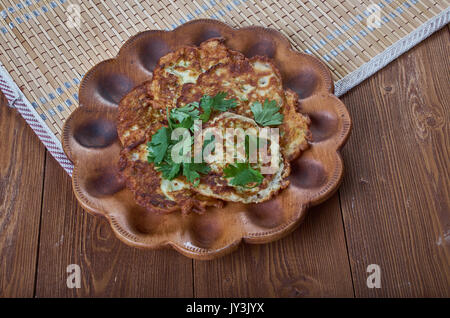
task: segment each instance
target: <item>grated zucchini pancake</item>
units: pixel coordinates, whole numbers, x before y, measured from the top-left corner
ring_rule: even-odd
[[[240,53],[227,48],[222,39],[212,39],[201,43],[199,47],[188,46],[182,47],[162,57],[155,68],[152,79],[135,88],[123,98],[119,104],[117,123],[118,134],[123,147],[120,154],[119,168],[127,186],[134,194],[136,202],[150,211],[165,213],[182,210],[183,214],[192,211],[203,212],[210,206],[222,206],[224,201],[256,203],[268,200],[289,184],[287,178],[290,172],[289,162],[295,159],[307,148],[310,137],[309,118],[298,111],[298,97],[295,92],[283,89],[281,75],[270,59],[258,56],[248,59]],[[188,128],[192,131],[199,129],[191,123],[195,120],[200,120],[202,130],[213,128],[223,132],[228,128],[257,129],[266,127],[280,128],[280,145],[274,153],[268,153],[276,157],[279,163],[277,170],[269,174],[262,173],[260,158],[255,162],[244,162],[238,163],[220,162],[177,164],[169,153],[173,146],[167,136],[177,127]],[[225,146],[231,141],[225,139]]]
[[[267,174],[262,174],[263,178],[259,185],[246,187],[244,186],[233,186],[230,179],[224,177],[225,162],[214,162],[210,163],[211,171],[200,179],[199,185],[194,190],[202,195],[228,201],[247,203],[257,203],[267,200],[282,189],[288,186],[289,182],[286,179],[290,172],[289,162],[283,158],[282,152],[278,152],[279,167],[275,173]],[[257,130],[258,126],[255,121],[247,117],[228,112],[225,112],[215,118],[206,126],[216,128],[226,136],[225,132],[226,128],[242,128],[244,131],[253,128]],[[225,138],[225,145],[229,144],[233,147],[234,138]],[[260,158],[251,166],[257,167],[262,165]],[[270,148],[268,152],[270,155]]]
[[[237,107],[231,111],[243,116],[252,117],[252,113],[250,105],[254,102],[262,102],[266,99],[275,100],[280,107],[285,119],[280,128],[284,133],[281,141],[283,145],[282,150],[289,161],[296,159],[300,154],[304,150],[308,147],[308,141],[310,138],[310,133],[308,129],[310,123],[309,118],[296,111],[298,105],[298,95],[291,90],[284,91],[282,85],[282,80],[279,72],[270,60],[266,57],[257,56],[250,59],[241,59],[231,63],[217,65],[200,75],[196,83],[185,85],[177,105],[179,107],[200,99],[203,94],[214,95],[220,92],[226,92],[228,97],[236,98],[237,102]]]

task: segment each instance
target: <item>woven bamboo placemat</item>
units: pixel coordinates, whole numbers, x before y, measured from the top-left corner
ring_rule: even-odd
[[[225,0],[159,1],[92,1],[60,0],[48,1],[38,0],[12,1],[0,0],[0,87],[11,105],[17,108],[52,154],[70,174],[73,167],[63,153],[60,141],[62,127],[65,120],[78,105],[78,86],[84,74],[93,66],[103,60],[114,57],[124,42],[138,32],[150,29],[161,29],[170,30],[188,21],[199,18],[211,18],[223,21],[234,27],[257,25],[274,28],[287,35],[295,49],[317,56],[332,70],[338,96],[368,77],[407,50],[449,22],[450,12],[450,0],[370,0],[296,1],[287,0],[277,1]]]

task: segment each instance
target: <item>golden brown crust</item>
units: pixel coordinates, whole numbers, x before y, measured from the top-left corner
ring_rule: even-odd
[[[147,139],[159,128],[167,122],[164,109],[149,96],[147,92],[147,87],[150,82],[146,82],[136,87],[130,92],[119,102],[117,120],[117,125],[118,135],[123,146],[127,147],[140,141]]]
[[[244,58],[242,54],[230,51],[223,45],[224,40],[220,38],[213,38],[201,43],[199,47],[185,46],[160,58],[158,63],[153,72],[153,79],[151,83],[148,87],[148,93],[157,102],[169,108],[175,107],[177,99],[180,95],[184,85],[195,82],[198,76],[209,69],[213,66],[220,63],[227,63],[233,60]],[[178,76],[174,74],[185,74],[186,78]]]
[[[309,143],[312,139],[311,133],[309,129],[310,123],[310,118],[306,115],[302,114],[297,111],[298,107],[298,94],[290,89],[285,90],[286,102],[283,112],[284,117],[290,119],[284,121],[281,128],[284,133],[282,140],[282,148],[285,156],[288,161],[292,161],[298,158],[301,154],[303,152],[309,148]]]
[[[188,71],[188,72],[198,76],[201,72],[201,67],[199,61],[200,57],[197,48],[189,46],[185,46],[164,56],[160,59],[153,72],[153,78],[151,83],[148,87],[148,94],[158,103],[167,107],[172,108],[174,107],[183,85],[182,81],[179,77],[172,73],[168,72],[168,69],[174,70],[171,72],[179,72]],[[190,64],[187,66],[182,66],[186,63]]]
[[[222,207],[222,201],[212,199],[199,195],[188,189],[183,189],[171,193],[173,200],[168,198],[161,190],[161,178],[160,173],[155,170],[153,164],[140,160],[132,160],[130,157],[132,150],[125,148],[121,152],[119,162],[119,169],[121,176],[125,179],[126,187],[133,192],[136,202],[150,211],[161,213],[168,213],[180,210],[185,214],[193,210],[202,214],[208,206]]]

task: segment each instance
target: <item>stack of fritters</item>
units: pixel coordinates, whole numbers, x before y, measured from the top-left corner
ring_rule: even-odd
[[[133,192],[137,203],[151,211],[166,213],[179,210],[186,212],[193,210],[201,212],[211,205],[220,206],[224,200],[247,203],[254,203],[266,201],[288,185],[287,177],[290,173],[289,162],[297,158],[308,146],[309,130],[309,119],[297,111],[297,94],[290,90],[283,90],[281,76],[269,58],[259,56],[248,59],[238,52],[227,49],[221,39],[212,39],[202,43],[199,47],[183,47],[162,57],[154,71],[152,80],[135,88],[120,101],[118,116],[118,134],[123,145],[119,165],[128,187]],[[276,101],[284,118],[280,127],[280,161],[279,170],[272,174],[265,174],[262,183],[255,187],[233,187],[223,175],[224,164],[212,164],[209,173],[201,177],[198,186],[193,186],[182,175],[170,181],[163,179],[161,174],[147,159],[148,153],[147,144],[158,129],[167,125],[167,109],[182,107],[192,102],[197,102],[205,95],[213,96],[220,92],[227,92],[227,98],[236,100],[237,106],[224,113],[214,114],[204,126],[222,129],[229,127],[240,128],[258,127],[254,120],[250,106],[255,102],[263,104],[265,100]]]

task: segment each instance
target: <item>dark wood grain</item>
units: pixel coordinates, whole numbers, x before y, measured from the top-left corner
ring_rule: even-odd
[[[353,297],[353,291],[342,223],[338,195],[334,195],[331,199],[319,206],[310,210],[305,221],[298,229],[288,236],[276,242],[262,245],[244,245],[235,253],[213,261],[208,262],[194,261],[195,297]]]
[[[31,129],[15,110],[7,106],[5,97],[0,93],[0,197],[0,297],[32,297],[34,289],[40,217],[40,212],[42,193],[42,183],[44,172],[45,149]]]
[[[44,200],[42,212],[42,219],[36,292],[36,297],[125,297],[192,297],[193,291],[192,284],[192,261],[171,250],[147,251],[126,246],[115,237],[109,225],[104,218],[93,216],[82,210],[73,194],[71,179],[51,156],[48,154],[44,187]],[[79,264],[81,271],[82,283],[80,288],[71,289],[67,287],[66,280],[68,276],[67,271],[68,264]]]
[[[449,52],[450,38],[446,27],[426,41],[353,90],[343,99],[350,111],[354,122],[354,129],[343,154],[347,169],[346,177],[340,190],[343,213],[356,296],[401,296],[450,296],[450,212],[449,172],[450,164],[449,124],[450,104],[450,73]],[[366,269],[369,264],[378,264],[381,269],[381,289],[369,289],[366,285]]]

